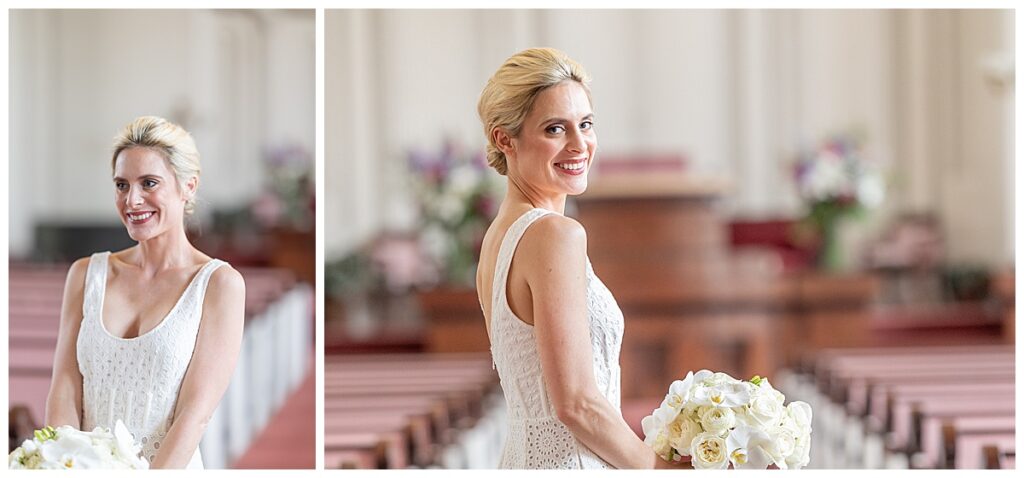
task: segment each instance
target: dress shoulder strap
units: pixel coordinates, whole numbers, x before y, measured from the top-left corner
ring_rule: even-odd
[[[210,259],[201,269],[193,280],[189,290],[185,292],[188,294],[195,294],[195,298],[194,302],[198,304],[199,310],[201,311],[209,281],[213,273],[221,266],[228,263],[218,259]]]
[[[83,294],[83,318],[98,317],[101,311],[107,278],[109,257],[111,253],[108,251],[91,254],[87,269]]]
[[[501,307],[502,304],[508,304],[506,295],[508,274],[515,251],[522,237],[530,225],[543,216],[555,213],[552,211],[540,208],[535,208],[526,212],[513,223],[506,232],[500,247],[496,263],[492,288],[492,301],[491,312],[492,320],[508,307]]]

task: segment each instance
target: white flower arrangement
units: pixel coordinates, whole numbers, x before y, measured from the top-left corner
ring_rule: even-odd
[[[749,381],[738,380],[726,374],[702,370],[695,374],[691,371],[684,379],[673,382],[662,404],[642,421],[645,443],[664,459],[677,462],[682,456],[690,456],[693,466],[698,469],[724,469],[731,466],[736,469],[765,469],[772,465],[782,469],[798,469],[806,466],[809,460],[812,410],[806,402],[795,401],[784,407],[785,396],[773,388],[767,379],[756,376]]]
[[[69,426],[60,426],[55,429],[49,426],[34,432],[34,438],[25,440],[20,447],[9,454],[9,469],[149,469],[149,463],[139,455],[142,447],[135,442],[131,434],[121,420],[117,420],[113,431],[98,427],[90,432],[81,431]]]
[[[483,151],[468,151],[453,141],[446,141],[439,153],[416,150],[410,153],[408,159],[412,181],[411,187],[420,208],[420,231],[423,248],[441,270],[444,283],[473,287],[480,245],[489,223],[496,213],[504,189],[502,177],[493,173],[487,165]]]

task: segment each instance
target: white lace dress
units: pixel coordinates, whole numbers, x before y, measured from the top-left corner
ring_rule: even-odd
[[[127,339],[114,336],[105,329],[101,318],[107,280],[109,252],[92,254],[86,276],[83,307],[83,319],[77,341],[77,359],[83,379],[83,430],[90,430],[98,426],[113,429],[116,419],[121,419],[142,445],[143,456],[152,463],[171,424],[179,390],[193,354],[201,318],[205,293],[210,276],[224,261],[213,259],[200,269],[170,312],[155,328],[137,337]],[[197,448],[186,468],[203,468],[201,455]]]
[[[507,231],[499,250],[493,284],[490,328],[491,351],[507,404],[509,428],[499,467],[521,469],[554,469],[609,468],[608,464],[578,441],[564,424],[559,421],[544,381],[533,327],[519,319],[510,309],[506,296],[508,271],[519,241],[531,223],[552,211],[534,208],[517,219]],[[596,276],[588,259],[586,268],[587,288],[587,309],[589,318],[594,370],[597,384],[603,394],[617,410],[620,406],[620,377],[619,356],[624,326],[622,313],[610,292]]]

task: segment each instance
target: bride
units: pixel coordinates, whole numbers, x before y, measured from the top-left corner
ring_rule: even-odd
[[[203,468],[198,446],[207,423],[229,383],[241,347],[245,288],[241,275],[224,262],[204,255],[187,240],[183,218],[193,211],[200,172],[199,155],[191,136],[183,128],[158,117],[139,117],[124,128],[116,138],[112,158],[114,197],[118,216],[137,245],[115,253],[101,252],[73,262],[66,280],[51,384],[46,405],[46,423],[52,426],[67,425],[87,431],[99,426],[113,429],[116,420],[122,420],[142,446],[143,454],[153,468]]]
[[[581,224],[563,215],[567,195],[583,194],[597,145],[587,74],[581,66],[556,49],[528,49],[509,58],[489,80],[480,97],[478,110],[488,141],[487,162],[509,180],[507,193],[483,240],[476,287],[485,318],[494,361],[508,405],[509,431],[499,467],[504,468],[645,468],[674,466],[656,456],[629,427],[620,414],[619,357],[624,319],[611,293],[595,275],[586,254],[587,236]]]

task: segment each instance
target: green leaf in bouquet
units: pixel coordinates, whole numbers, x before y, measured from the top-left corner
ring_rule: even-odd
[[[754,375],[749,381],[752,384],[760,386],[760,385],[763,380],[763,378],[758,375]]]
[[[56,432],[51,426],[47,426],[39,430],[35,430],[34,433],[35,438],[40,442],[43,442],[56,439]]]

